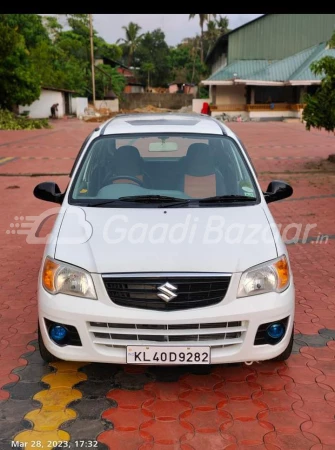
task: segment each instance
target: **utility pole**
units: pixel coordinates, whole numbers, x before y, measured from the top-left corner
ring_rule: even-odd
[[[89,14],[90,30],[90,37],[91,57],[91,62],[92,82],[92,86],[93,102],[93,106],[95,106],[95,99],[96,101],[95,94],[95,67],[94,56],[93,37],[93,31],[92,18],[92,14]]]

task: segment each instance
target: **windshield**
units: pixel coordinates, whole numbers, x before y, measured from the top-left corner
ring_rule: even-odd
[[[144,206],[157,206],[169,204],[173,207],[194,206],[205,206],[208,198],[208,205],[230,203],[248,205],[259,198],[254,181],[245,160],[235,142],[227,136],[197,135],[172,134],[137,134],[100,137],[93,141],[86,153],[73,181],[69,196],[69,203],[87,206],[133,207],[135,203]]]

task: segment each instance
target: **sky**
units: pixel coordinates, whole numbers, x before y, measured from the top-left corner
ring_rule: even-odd
[[[127,26],[130,22],[134,22],[142,27],[141,32],[153,31],[155,29],[160,28],[164,31],[167,45],[174,46],[181,42],[184,38],[193,37],[200,32],[199,17],[197,16],[193,19],[189,20],[189,14],[93,14],[93,25],[99,35],[105,39],[109,43],[115,43],[117,39],[125,37],[125,32],[121,26]],[[229,28],[233,29],[262,15],[263,14],[220,14],[229,18]]]

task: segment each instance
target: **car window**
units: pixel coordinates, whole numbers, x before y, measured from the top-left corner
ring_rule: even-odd
[[[81,201],[85,203],[139,196],[168,196],[177,199],[201,199],[220,196],[239,196],[253,198],[258,198],[258,192],[246,161],[240,149],[233,139],[223,135],[213,136],[195,134],[187,135],[162,133],[164,134],[139,134],[99,137],[91,143],[78,170],[70,191],[69,201]]]

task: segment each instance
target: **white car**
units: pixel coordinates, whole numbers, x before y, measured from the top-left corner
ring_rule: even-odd
[[[34,194],[37,198],[62,204],[45,250],[38,282],[39,344],[43,359],[49,362],[55,359],[134,364],[214,364],[288,359],[292,349],[295,300],[294,284],[287,251],[267,204],[291,196],[292,187],[281,181],[272,181],[264,194],[260,188],[255,171],[244,147],[232,131],[216,119],[200,114],[170,114],[121,114],[94,130],[85,141],[74,164],[67,189],[62,194],[56,183],[44,182],[35,187]]]

